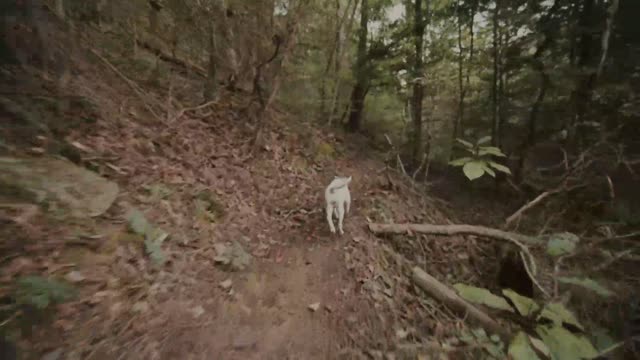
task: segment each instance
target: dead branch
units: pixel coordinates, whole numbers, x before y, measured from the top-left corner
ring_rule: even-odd
[[[173,56],[154,46],[148,42],[136,38],[136,44],[152,53],[160,59],[166,62],[179,66],[183,68],[191,71],[199,76],[206,77],[207,73],[205,69],[197,65],[191,63],[187,61]]]
[[[415,284],[430,295],[456,311],[463,312],[467,314],[476,321],[491,334],[498,334],[504,341],[508,341],[509,335],[505,328],[479,309],[458,296],[454,290],[450,289],[447,285],[443,284],[433,277],[418,267],[414,267],[412,271],[412,279]]]
[[[274,35],[273,40],[275,47],[274,52],[271,57],[262,62],[256,66],[255,74],[253,82],[253,94],[257,95],[261,108],[265,108],[266,103],[264,99],[262,86],[260,84],[262,77],[262,71],[263,67],[275,60],[279,53],[281,48],[282,42],[282,38],[278,35]]]
[[[103,62],[113,71],[129,85],[136,94],[141,99],[145,106],[153,116],[154,116],[160,121],[164,123],[164,119],[148,104],[149,96],[134,82],[127,77],[121,72],[112,64],[108,60],[101,56],[98,52],[93,49],[90,49],[91,52]]]
[[[382,234],[386,233],[399,234],[410,232],[414,232],[430,234],[450,236],[455,235],[473,235],[492,238],[502,240],[509,241],[516,244],[523,250],[528,248],[523,244],[534,245],[541,244],[541,241],[534,237],[481,226],[477,226],[464,224],[456,225],[411,224],[391,224],[369,223],[369,230],[375,234]]]
[[[466,225],[443,225],[421,224],[390,224],[370,223],[369,228],[374,234],[389,233],[394,233],[398,234],[410,232],[427,233],[441,235],[449,235],[463,234],[474,235],[493,238],[511,242],[520,248],[522,257],[528,274],[531,279],[546,296],[546,291],[542,288],[536,278],[537,270],[535,260],[528,247],[524,244],[535,245],[542,243],[537,238],[528,236],[480,226]],[[524,261],[525,254],[529,261]]]
[[[548,197],[562,191],[564,187],[563,185],[552,190],[546,191],[540,194],[534,199],[524,205],[514,213],[507,218],[505,222],[505,226],[511,226],[512,222],[519,218],[526,211],[535,206],[541,202]]]
[[[301,9],[288,20],[287,29],[288,36],[284,44],[284,48],[282,49],[278,68],[276,69],[271,89],[266,101],[263,101],[261,93],[258,93],[259,100],[261,101],[261,107],[257,116],[257,122],[256,131],[252,143],[252,153],[256,152],[260,146],[263,131],[265,123],[265,118],[271,105],[275,100],[281,84],[282,69],[286,66],[288,58],[292,50],[295,45],[299,22],[302,15]],[[278,56],[282,40],[279,36],[274,36],[274,42],[276,48],[272,57],[264,65],[274,60]],[[255,80],[254,85],[259,85],[259,75],[257,74]],[[253,91],[261,91],[259,86]],[[260,73],[259,68],[256,73]]]
[[[194,107],[184,108],[178,111],[178,112],[172,119],[169,123],[172,123],[176,121],[181,117],[187,112],[199,110],[203,109],[216,104],[218,101],[218,99],[216,99]]]
[[[400,156],[399,152],[395,146],[392,142],[390,138],[387,134],[383,134],[388,143],[391,147],[393,152],[395,152],[396,156],[397,165],[399,169],[403,175],[409,178],[409,176],[405,168]]]

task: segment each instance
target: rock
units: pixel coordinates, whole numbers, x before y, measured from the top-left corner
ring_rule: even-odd
[[[241,271],[247,268],[251,261],[251,254],[247,253],[239,242],[234,241],[230,247],[223,244],[215,244],[214,247],[216,250],[217,256],[213,259],[217,263],[223,265],[228,269],[232,271]]]
[[[252,348],[257,344],[257,338],[256,333],[246,328],[242,333],[233,339],[233,348],[236,350],[244,350]]]
[[[223,281],[219,284],[222,289],[224,290],[228,290],[230,289],[232,285],[232,280],[230,279],[226,279],[228,280]]]
[[[26,157],[0,157],[0,194],[18,198],[18,200],[41,204],[46,203],[61,207],[68,211],[72,217],[82,218],[99,216],[109,209],[118,194],[119,189],[117,184],[104,178],[93,172],[77,166],[71,162],[57,158],[47,157],[30,158]]]
[[[49,352],[46,354],[42,356],[41,360],[56,360],[60,359],[61,356],[63,351],[62,349],[56,349],[56,350]]]
[[[72,271],[65,275],[65,280],[66,280],[72,283],[77,283],[81,282],[85,280],[85,277],[78,271]]]
[[[205,311],[203,307],[202,306],[198,306],[192,309],[191,310],[192,313],[195,318],[199,318]]]
[[[318,302],[311,304],[308,306],[308,309],[314,312],[315,312],[319,309],[320,305],[320,303]]]

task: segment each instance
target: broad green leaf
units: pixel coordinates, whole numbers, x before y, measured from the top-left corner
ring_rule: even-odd
[[[511,359],[516,360],[540,360],[536,353],[532,348],[529,342],[527,335],[523,332],[519,332],[512,341],[509,346],[508,353]]]
[[[572,253],[575,249],[579,239],[576,235],[571,233],[566,232],[564,233],[553,234],[548,242],[547,247],[547,253],[550,255],[555,257],[563,255]]]
[[[522,316],[527,317],[538,311],[540,308],[538,304],[533,300],[527,297],[521,295],[509,289],[503,289],[503,295],[509,298],[513,303],[517,310]]]
[[[474,160],[470,157],[461,157],[463,158],[456,159],[449,162],[449,165],[454,166],[462,166],[468,162]]]
[[[473,144],[469,142],[462,139],[457,138],[456,141],[457,141],[463,145],[467,148],[473,148],[474,146]]]
[[[589,278],[562,277],[559,277],[557,280],[562,283],[569,284],[577,285],[588,289],[593,291],[599,295],[604,297],[608,297],[614,294],[609,290],[593,280]]]
[[[496,170],[510,175],[512,174],[509,168],[501,164],[495,162],[489,161],[488,164]]]
[[[483,347],[494,359],[504,359],[504,353],[502,344],[489,343],[485,343]]]
[[[504,298],[498,296],[493,294],[487,289],[475,287],[460,283],[453,286],[461,297],[470,302],[485,305],[495,309],[498,309],[513,312],[513,309],[509,305]]]
[[[491,146],[484,146],[479,148],[479,150],[478,154],[481,156],[488,155],[492,155],[500,157],[506,157],[506,156],[499,148]]]
[[[589,340],[585,337],[574,334],[561,326],[550,326],[542,325],[535,328],[537,333],[548,347],[551,354],[551,358],[555,360],[578,359],[590,359],[596,357],[598,353]]]
[[[535,349],[537,350],[548,358],[549,356],[550,358],[550,351],[546,344],[541,340],[537,338],[530,335],[529,336],[529,340]]]
[[[471,331],[475,338],[479,340],[485,340],[487,339],[487,335],[486,331],[482,328],[474,328],[476,329],[472,329]],[[463,283],[462,285],[464,285]]]
[[[463,171],[465,175],[468,179],[472,181],[476,179],[481,177],[485,172],[483,166],[483,162],[477,161],[470,161],[472,162],[467,162],[463,167]]]
[[[595,343],[595,346],[599,353],[604,352],[608,350],[617,343],[616,340],[611,337],[608,330],[603,328],[596,328],[592,333],[592,337]]]
[[[571,311],[568,310],[563,304],[559,303],[550,303],[545,305],[541,313],[538,318],[545,318],[552,321],[555,325],[560,326],[564,323],[570,324],[582,330],[583,328]]]
[[[483,163],[483,168],[486,173],[487,173],[491,176],[495,178],[496,173],[485,163]]]
[[[476,145],[481,145],[490,142],[492,138],[491,136],[486,136],[481,138],[477,141]]]
[[[150,226],[145,217],[143,213],[136,209],[133,209],[128,213],[127,218],[130,230],[136,234],[144,236],[146,232],[150,230]]]

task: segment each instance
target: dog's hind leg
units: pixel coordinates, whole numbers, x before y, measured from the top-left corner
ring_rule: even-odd
[[[328,203],[326,209],[326,213],[327,219],[330,229],[331,233],[335,233],[336,231],[332,219],[333,212],[335,211],[335,207],[330,203]]]
[[[344,203],[340,203],[338,206],[338,226],[340,234],[344,234],[343,227],[343,222],[345,210],[344,205]]]

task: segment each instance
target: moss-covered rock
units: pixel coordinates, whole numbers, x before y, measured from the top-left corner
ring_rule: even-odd
[[[102,177],[97,174],[65,160],[47,157],[34,158],[0,157],[0,196],[13,200],[24,201],[64,210],[66,214],[79,218],[99,216],[105,212],[113,203],[119,191],[117,184]]]

